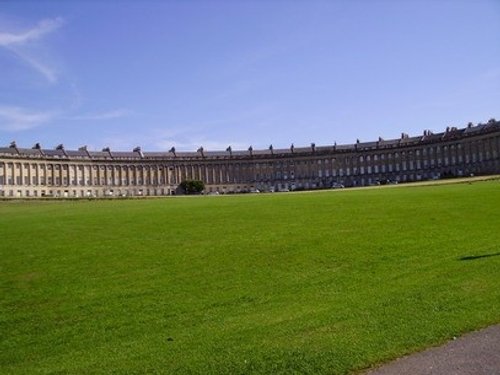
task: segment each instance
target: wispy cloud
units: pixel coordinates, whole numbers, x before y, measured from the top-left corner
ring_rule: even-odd
[[[24,107],[0,105],[0,130],[3,130],[13,132],[31,129],[59,119],[72,120],[88,120],[97,121],[120,118],[127,116],[132,112],[128,110],[122,109],[113,110],[105,112],[91,114],[72,116],[65,116],[63,112],[54,110],[52,111],[35,111]]]
[[[58,17],[54,19],[46,19],[41,21],[34,27],[26,31],[15,33],[17,32],[0,32],[0,47],[4,47],[12,52],[22,61],[28,65],[33,69],[42,75],[51,83],[55,83],[57,80],[56,70],[47,63],[43,61],[43,59],[29,47],[33,42],[41,40],[45,36],[60,28],[64,23],[63,19]]]
[[[103,112],[78,115],[68,117],[69,120],[91,120],[96,121],[113,119],[122,118],[128,116],[132,113],[130,110],[124,109],[116,109],[112,110]]]
[[[46,19],[41,21],[33,28],[29,30],[22,32],[18,33],[8,32],[0,32],[0,46],[7,47],[13,45],[19,45],[27,43],[39,39],[45,35],[50,33],[63,25],[63,19],[59,17],[54,19]]]
[[[12,52],[22,60],[29,65],[35,70],[45,77],[51,84],[57,82],[57,75],[55,70],[35,57],[31,56],[23,51],[19,51],[14,49],[11,49]]]
[[[57,116],[57,112],[38,112],[30,111],[24,108],[5,106],[0,106],[0,129],[8,131],[20,131],[34,128],[53,120]]]

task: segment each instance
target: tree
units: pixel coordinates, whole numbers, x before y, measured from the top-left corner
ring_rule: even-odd
[[[183,180],[179,186],[185,194],[199,194],[204,190],[205,186],[204,187],[204,182],[200,180],[185,180],[184,182]]]

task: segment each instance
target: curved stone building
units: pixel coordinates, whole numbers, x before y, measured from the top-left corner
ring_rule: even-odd
[[[237,151],[229,148],[225,151],[207,151],[201,148],[194,152],[178,152],[173,148],[168,152],[143,152],[139,147],[130,152],[116,152],[106,148],[101,151],[92,151],[83,146],[77,150],[67,150],[61,145],[53,149],[43,149],[38,143],[32,148],[19,148],[14,142],[8,147],[0,148],[0,197],[77,197],[158,196],[175,194],[182,180],[194,179],[204,181],[207,193],[226,193],[256,191],[282,191],[304,189],[328,188],[334,186],[360,186],[388,182],[406,182],[476,174],[500,174],[500,122],[493,119],[486,124],[470,125],[460,129],[452,127],[437,135],[425,130],[422,136],[411,137],[403,133],[399,139],[385,140],[381,138],[372,142],[359,142],[347,145],[296,147],[292,146],[288,149],[253,150]]]

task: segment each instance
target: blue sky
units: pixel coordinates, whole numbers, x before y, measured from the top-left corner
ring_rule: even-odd
[[[128,150],[139,145],[145,150],[162,151],[174,146],[180,150],[194,151],[201,145],[207,150],[236,149],[295,146],[338,144],[398,137],[402,131],[416,136],[426,128],[438,133],[448,126],[464,126],[470,121],[477,123],[500,117],[500,1],[123,1],[0,1],[0,146],[15,140],[19,146],[30,147],[38,141],[47,149],[61,143],[72,149],[85,145],[96,150],[108,146],[116,150]]]

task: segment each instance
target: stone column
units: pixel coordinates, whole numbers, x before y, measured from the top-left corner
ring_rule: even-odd
[[[37,163],[36,171],[37,175],[37,185],[42,185],[42,179],[44,179],[46,185],[46,178],[44,173],[44,165],[39,163]]]
[[[215,184],[215,167],[213,163],[211,163],[207,165],[208,173],[208,179],[210,184]]]
[[[89,186],[93,186],[94,184],[95,175],[94,166],[93,164],[89,164],[88,167],[88,178],[90,181]]]
[[[59,166],[59,186],[63,186],[64,181],[63,180],[63,175],[64,173],[63,168],[63,164],[58,164]]]
[[[132,184],[132,174],[133,166],[131,165],[127,165],[129,166],[126,166],[126,175],[127,183],[126,181],[127,186],[131,186]]]
[[[6,186],[6,163],[4,162],[0,162],[0,185],[4,186],[5,184]]]
[[[39,172],[39,165],[38,163],[34,163],[33,166],[33,173],[34,181],[32,177],[32,181],[31,181],[33,185],[38,186],[40,185]]]
[[[95,171],[94,169],[95,175],[95,177],[97,181],[97,186],[101,186],[102,184],[102,180],[104,177],[104,166],[101,164],[97,164],[96,167]]]
[[[16,185],[22,186],[24,183],[23,179],[24,175],[23,171],[24,167],[22,162],[20,162],[18,163],[19,167],[19,171],[17,172],[17,176],[20,183],[18,185],[18,181],[16,181]],[[17,171],[17,166],[16,169]]]
[[[103,175],[104,179],[104,184],[103,184],[106,188],[109,185],[110,175],[109,165],[107,164],[104,165]]]

